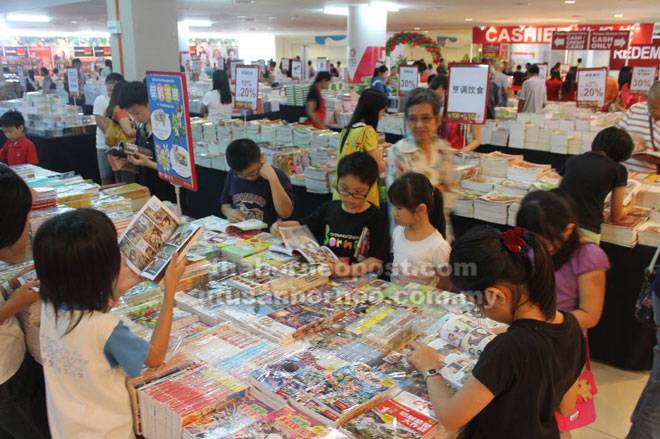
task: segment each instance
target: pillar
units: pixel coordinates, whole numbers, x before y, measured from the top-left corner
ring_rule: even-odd
[[[111,34],[111,41],[114,71],[122,73],[127,81],[141,80],[145,77],[145,73],[150,70],[179,72],[179,45],[176,12],[176,0],[106,0],[109,21],[116,20],[120,22],[119,34]]]
[[[348,82],[362,83],[362,76],[372,76],[377,61],[383,60],[387,35],[387,8],[381,6],[355,5],[347,7],[349,11],[347,21],[348,37],[347,56]]]

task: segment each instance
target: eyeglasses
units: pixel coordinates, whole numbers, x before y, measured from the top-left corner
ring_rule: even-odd
[[[368,194],[354,193],[348,191],[342,188],[339,188],[338,191],[339,195],[345,197],[350,197],[356,200],[365,200]]]
[[[409,124],[416,125],[420,122],[424,125],[428,125],[429,124],[433,121],[437,119],[436,118],[432,116],[423,116],[421,117],[408,117],[407,120]]]
[[[261,168],[262,170],[263,163],[260,162],[258,167],[256,170],[249,174],[239,174],[238,172],[232,171],[236,177],[243,179],[252,179],[257,178],[260,174]]]

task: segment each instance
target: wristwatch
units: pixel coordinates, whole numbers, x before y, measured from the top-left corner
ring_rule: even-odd
[[[425,374],[424,379],[427,380],[431,377],[435,376],[439,376],[441,375],[439,370],[435,369],[429,369]]]

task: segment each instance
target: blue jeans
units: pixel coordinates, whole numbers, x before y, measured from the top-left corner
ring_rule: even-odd
[[[660,329],[657,332],[657,343],[654,349],[654,353],[653,368],[650,374],[649,379],[642,393],[631,418],[632,426],[628,435],[628,439],[660,439]],[[660,299],[654,294],[653,301],[653,306],[655,322],[660,327]]]

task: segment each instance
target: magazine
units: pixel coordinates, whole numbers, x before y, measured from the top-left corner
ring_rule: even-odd
[[[326,264],[338,259],[334,253],[328,248],[319,245],[311,232],[307,226],[294,226],[292,227],[280,227],[279,229],[285,246],[273,246],[269,249],[275,251],[287,254],[291,256],[296,252],[300,253],[311,265]],[[360,245],[358,245],[356,250],[360,251]]]
[[[120,238],[119,243],[121,251],[126,257],[127,265],[140,276],[150,280],[155,280],[160,278],[175,251],[182,252],[193,242],[203,229],[199,226],[189,223],[184,223],[154,195],[137,214]]]

